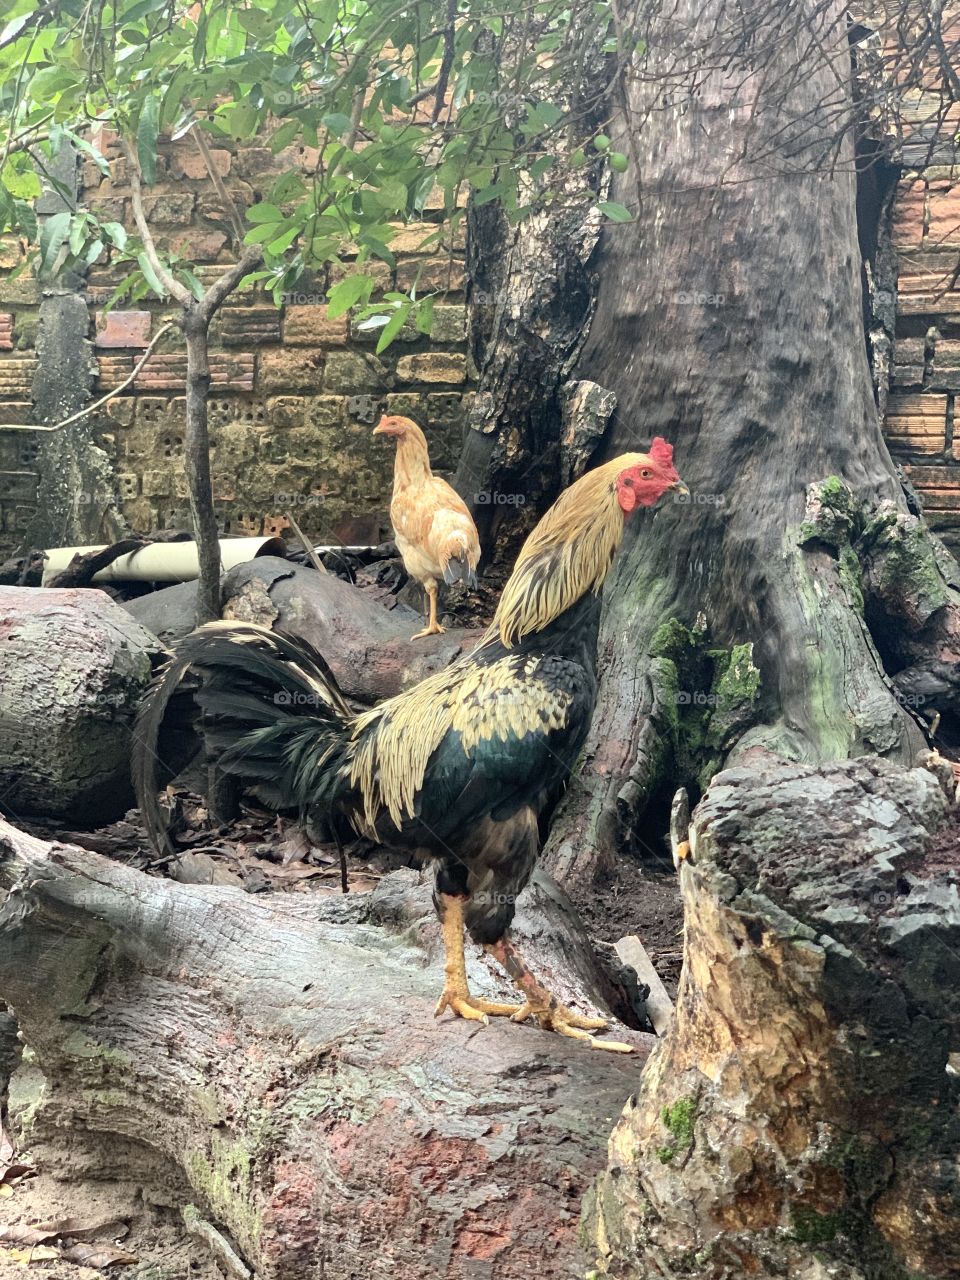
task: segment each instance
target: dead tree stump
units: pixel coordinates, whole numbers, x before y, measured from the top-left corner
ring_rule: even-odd
[[[588,1206],[587,1221],[603,1273],[626,1280],[696,1275],[701,1280],[753,1277],[841,1277],[845,1280],[911,1280],[960,1274],[959,1079],[947,1071],[947,1055],[960,1039],[960,912],[954,880],[924,869],[931,835],[948,814],[949,802],[934,773],[866,759],[811,768],[758,757],[717,777],[693,817],[691,855],[680,866],[686,921],[684,963],[674,1026],[652,1055],[638,1093],[628,1104],[612,1136],[609,1166]]]

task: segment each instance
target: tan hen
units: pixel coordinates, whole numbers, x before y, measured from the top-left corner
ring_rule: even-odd
[[[408,417],[384,416],[372,434],[393,437],[397,445],[393,493],[390,510],[396,542],[407,572],[423,585],[429,598],[429,622],[413,639],[440,633],[445,629],[437,622],[438,585],[441,579],[449,586],[461,580],[469,587],[476,587],[476,567],[481,553],[476,526],[464,501],[446,481],[432,474],[426,439],[421,429]]]

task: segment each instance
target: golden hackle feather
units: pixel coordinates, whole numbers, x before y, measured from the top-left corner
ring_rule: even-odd
[[[536,679],[537,657],[507,656],[486,666],[477,666],[467,654],[452,665],[355,719],[351,751],[351,782],[363,796],[363,825],[374,834],[379,813],[385,810],[396,825],[415,814],[415,805],[430,759],[451,727],[462,733],[466,751],[482,737],[501,737],[563,726],[567,699]],[[588,591],[599,592],[623,533],[623,514],[617,499],[616,479],[626,469],[648,463],[647,454],[624,454],[584,475],[562,495],[529,536],[506,585],[492,623],[480,645],[488,645],[498,639],[509,649],[527,634],[544,629]],[[540,711],[549,717],[545,726]]]
[[[622,536],[624,517],[617,498],[616,479],[624,470],[649,462],[647,454],[623,454],[585,474],[561,495],[527,539],[502,594],[488,635],[496,635],[508,649],[529,633],[542,630],[589,591],[599,592]]]

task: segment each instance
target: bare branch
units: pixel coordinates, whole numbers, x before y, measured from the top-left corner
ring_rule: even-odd
[[[156,276],[167,292],[186,308],[190,307],[196,300],[187,286],[176,280],[159,256],[154,238],[144,210],[141,174],[139,162],[133,148],[127,139],[121,135],[121,142],[127,162],[131,189],[131,205],[134,217],[146,256]]]

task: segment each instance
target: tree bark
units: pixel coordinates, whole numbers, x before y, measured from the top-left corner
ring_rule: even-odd
[[[686,921],[683,970],[674,1025],[652,1054],[637,1095],[628,1103],[611,1139],[609,1168],[589,1201],[586,1219],[602,1273],[624,1279],[841,1276],[846,1280],[920,1280],[957,1274],[960,1267],[957,1077],[947,1072],[947,1055],[960,1041],[960,929],[951,877],[925,868],[932,835],[952,807],[934,774],[874,760],[839,763],[815,769],[755,754],[748,766],[720,773],[693,817],[690,849],[680,871]]]
[[[606,1054],[500,1019],[481,1029],[460,1020],[435,1022],[432,1009],[443,980],[438,931],[427,888],[410,871],[388,875],[372,895],[264,895],[155,879],[73,846],[48,845],[0,823],[0,989],[48,1081],[33,1133],[45,1166],[56,1169],[67,1157],[74,1174],[131,1176],[197,1204],[227,1232],[261,1280],[293,1280],[316,1271],[334,1280],[363,1275],[523,1278],[581,1275],[587,1262],[577,1242],[577,1214],[586,1182],[601,1168],[609,1123],[637,1083],[641,1058]],[[519,913],[518,930],[532,964],[581,1008],[597,1008],[603,981],[564,895],[538,875]],[[510,986],[475,949],[469,949],[470,980],[477,992],[503,999]],[[617,1030],[644,1050],[650,1038]]]
[[[220,618],[220,566],[219,535],[212,497],[208,424],[208,399],[210,384],[208,349],[209,326],[212,315],[197,304],[183,308],[183,325],[186,349],[186,423],[184,439],[184,457],[193,527],[197,545],[199,568],[196,602],[196,626]]]
[[[870,565],[877,526],[908,517],[906,501],[880,431],[864,339],[846,32],[839,5],[791,4],[775,22],[771,12],[736,56],[721,58],[720,34],[733,17],[723,0],[704,7],[684,0],[669,15],[655,3],[634,20],[649,52],[629,86],[629,113],[612,127],[613,146],[638,156],[643,198],[635,174],[614,177],[612,197],[633,208],[634,223],[606,228],[596,264],[600,280],[597,308],[577,371],[617,394],[617,409],[602,455],[644,447],[655,433],[669,438],[693,498],[638,517],[607,585],[600,641],[601,688],[583,771],[555,825],[547,863],[570,884],[588,885],[615,847],[641,852],[651,844],[642,817],[652,804],[662,813],[678,780],[698,794],[724,758],[760,742],[791,760],[816,761],[872,753],[909,764],[925,741],[918,719],[952,711],[951,696],[914,707],[890,680],[907,667],[936,668],[942,681],[955,652],[959,597],[944,575],[945,558],[916,519],[912,542],[928,577],[928,632],[914,628],[912,652],[898,655],[895,638],[876,635],[875,580]],[[888,584],[887,614],[903,614],[911,592],[903,555]]]

